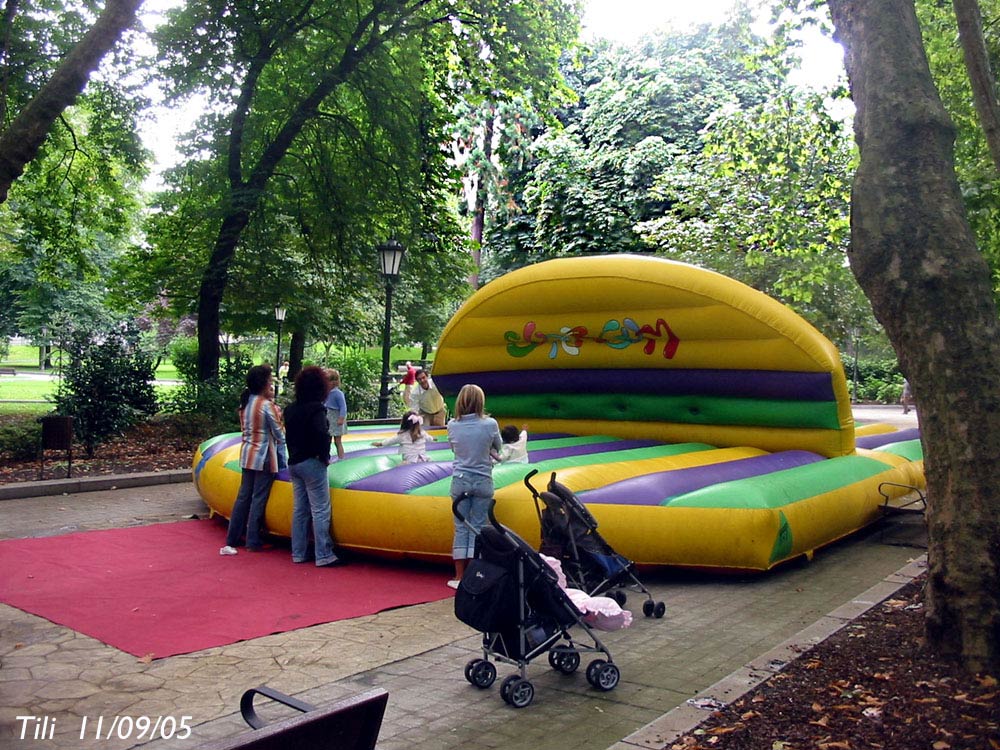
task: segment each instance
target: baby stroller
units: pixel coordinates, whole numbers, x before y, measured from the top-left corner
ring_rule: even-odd
[[[516,708],[528,707],[534,696],[534,687],[526,677],[527,665],[534,659],[547,652],[550,667],[566,675],[574,674],[581,662],[581,653],[604,655],[591,661],[586,670],[587,681],[596,689],[606,691],[614,690],[620,679],[620,673],[609,652],[559,585],[556,573],[529,544],[496,520],[491,506],[489,513],[490,524],[477,533],[475,558],[471,560],[460,582],[455,599],[455,612],[458,619],[483,633],[483,657],[473,659],[466,664],[464,672],[466,680],[480,689],[490,688],[497,676],[497,669],[489,659],[516,666],[518,671],[502,680],[500,691],[503,701]],[[578,625],[585,633],[590,643],[575,639],[568,631]],[[459,497],[453,504],[453,514],[463,523],[469,524],[458,510]]]
[[[655,602],[651,594],[634,574],[634,563],[616,552],[597,531],[598,523],[591,513],[569,488],[557,481],[555,471],[551,475],[547,491],[538,493],[529,480],[538,472],[534,470],[525,476],[524,483],[532,493],[539,519],[541,531],[540,552],[560,560],[569,586],[582,590],[593,596],[608,595],[624,607],[628,598],[623,588],[630,588],[645,595],[642,610],[646,617],[663,618],[666,609],[664,602]]]

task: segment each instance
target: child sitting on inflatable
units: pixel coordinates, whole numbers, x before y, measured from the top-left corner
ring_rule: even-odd
[[[423,430],[423,418],[414,411],[407,411],[402,417],[398,434],[383,441],[376,441],[371,444],[376,447],[399,445],[403,464],[409,464],[429,461],[426,451],[426,440],[436,440],[432,435]]]
[[[501,431],[501,437],[503,444],[498,454],[492,454],[493,459],[499,463],[529,463],[529,459],[526,446],[528,437],[527,429],[524,425],[520,431],[513,425],[505,425]]]

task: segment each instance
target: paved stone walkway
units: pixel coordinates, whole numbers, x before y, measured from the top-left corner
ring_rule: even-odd
[[[0,748],[59,750],[74,748],[181,750],[247,730],[238,712],[239,697],[245,689],[265,684],[314,704],[323,704],[377,686],[389,691],[389,703],[378,746],[382,750],[443,750],[473,747],[543,750],[629,750],[661,747],[704,714],[684,701],[698,695],[728,701],[809,644],[815,643],[894,590],[919,571],[919,550],[882,544],[877,531],[866,532],[819,551],[811,562],[791,565],[764,575],[723,577],[661,572],[641,576],[656,598],[667,602],[667,615],[660,621],[637,616],[631,629],[601,635],[621,669],[622,683],[612,692],[600,693],[590,687],[581,672],[568,677],[552,671],[543,657],[528,667],[536,692],[533,704],[521,711],[508,707],[498,696],[499,681],[513,670],[500,664],[498,681],[490,690],[478,691],[463,679],[463,665],[478,654],[479,637],[453,617],[451,599],[265,637],[195,653],[146,662],[43,619],[0,603]],[[73,531],[182,520],[207,514],[192,485],[182,483],[0,501],[0,538],[53,535]],[[80,739],[81,727],[118,716],[170,716],[192,727],[189,738],[153,741]],[[48,717],[55,721],[50,739],[20,738],[20,716]],[[258,712],[268,720],[290,715],[291,711],[263,703]],[[450,571],[442,568],[442,587]]]

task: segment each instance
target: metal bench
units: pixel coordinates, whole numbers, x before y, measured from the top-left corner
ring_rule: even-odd
[[[12,376],[17,374],[16,369],[12,367],[0,367],[0,375],[12,375]]]
[[[315,707],[264,685],[244,692],[240,702],[241,714],[253,731],[201,745],[201,750],[301,750],[374,750],[387,703],[388,693],[381,689],[370,690],[323,707]],[[303,713],[268,724],[257,715],[253,700],[259,694]]]
[[[910,485],[891,482],[883,482],[878,485],[878,490],[884,499],[881,506],[882,524],[880,535],[880,542],[886,544],[922,548],[926,548],[926,544],[921,542],[907,541],[898,536],[891,538],[887,537],[887,521],[889,517],[903,514],[912,515],[917,514],[924,520],[927,507],[926,495],[920,488]],[[894,487],[909,490],[907,494],[894,500],[885,488]]]

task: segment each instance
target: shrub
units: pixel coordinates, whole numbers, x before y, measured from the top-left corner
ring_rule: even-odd
[[[891,359],[859,359],[857,367],[857,386],[853,396],[854,400],[860,402],[897,403],[901,393],[903,377],[895,360]],[[849,364],[850,360],[845,355],[844,360],[848,384],[853,390],[855,374],[853,368],[853,363]]]
[[[238,428],[238,408],[240,395],[245,387],[246,375],[252,364],[249,356],[241,352],[233,352],[229,358],[220,360],[218,377],[208,381],[199,381],[197,377],[197,343],[194,342],[193,357],[189,340],[181,340],[172,349],[172,359],[183,382],[161,398],[161,409],[166,413],[196,415],[215,424],[218,432],[231,431],[234,427]]]
[[[347,404],[349,419],[369,419],[377,415],[380,380],[381,361],[379,355],[363,350],[346,349],[334,355],[327,366],[339,370],[341,377],[341,389],[344,393]]]
[[[152,359],[141,349],[138,330],[129,322],[104,329],[82,330],[72,332],[63,347],[69,358],[54,399],[57,413],[74,417],[74,435],[84,444],[88,458],[93,456],[96,445],[115,435],[119,435],[156,412],[157,406],[153,384],[154,374]]]
[[[0,455],[12,461],[28,461],[38,457],[41,441],[41,425],[37,417],[29,416],[17,416],[11,418],[0,425]]]

